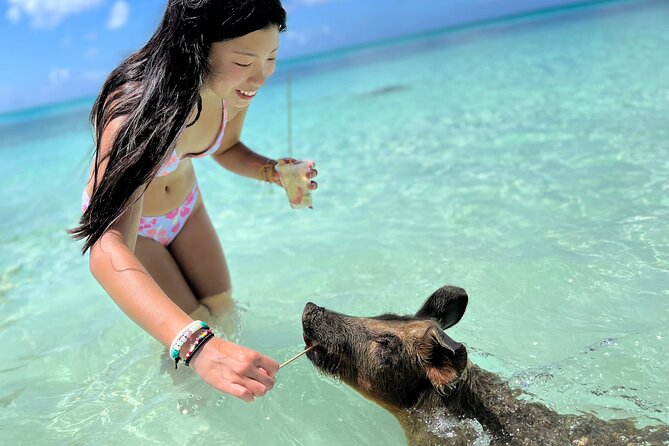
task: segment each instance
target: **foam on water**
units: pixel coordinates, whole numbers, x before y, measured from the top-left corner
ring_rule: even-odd
[[[467,345],[472,361],[509,379],[530,397],[564,413],[592,412],[603,418],[637,417],[639,425],[669,422],[669,322],[669,126],[667,122],[669,97],[669,9],[664,1],[614,3],[601,7],[453,33],[319,61],[317,65],[293,66],[294,157],[317,160],[320,188],[313,196],[315,210],[291,210],[282,191],[225,173],[210,160],[195,161],[203,196],[227,255],[244,326],[239,342],[283,361],[298,352],[301,344],[300,314],[307,300],[348,314],[413,313],[430,293],[447,282],[467,288],[471,304],[462,321],[448,335]],[[252,406],[217,393],[186,371],[178,378],[160,371],[162,348],[121,313],[90,276],[86,261],[63,231],[76,223],[92,137],[86,122],[87,110],[67,110],[39,121],[0,123],[0,313],[0,337],[10,339],[0,371],[0,431],[6,444],[24,444],[39,439],[40,444],[169,444],[173,439],[194,444],[404,444],[403,433],[391,415],[348,388],[320,375],[302,358],[280,372],[275,390]],[[254,100],[242,138],[249,146],[270,157],[286,156],[285,92],[281,72]]]

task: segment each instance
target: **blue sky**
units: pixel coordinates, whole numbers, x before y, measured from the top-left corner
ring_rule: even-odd
[[[167,0],[0,0],[0,55],[3,65],[0,75],[0,113],[95,95],[108,72],[127,56],[142,46],[158,24]],[[284,60],[445,27],[456,24],[569,3],[584,3],[584,0],[283,0],[288,13],[288,30],[282,37],[279,58]]]

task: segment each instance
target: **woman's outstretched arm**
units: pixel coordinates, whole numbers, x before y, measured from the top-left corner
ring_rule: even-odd
[[[169,346],[176,335],[192,321],[161,289],[148,273],[128,246],[129,234],[136,233],[137,225],[135,221],[136,207],[132,207],[114,227],[110,228],[91,249],[90,262],[91,271],[98,281],[121,309],[140,326],[165,346]],[[200,377],[212,387],[246,401],[253,401],[255,397],[262,396],[275,385],[274,376],[278,370],[278,364],[273,360],[257,352],[214,337],[196,354],[191,362],[191,366]]]
[[[180,331],[192,322],[191,318],[165,294],[158,284],[148,273],[134,253],[134,249],[141,212],[143,187],[139,187],[130,199],[133,204],[102,236],[92,247],[90,253],[90,271],[120,308],[142,328],[165,346],[169,346]],[[273,387],[278,364],[262,354],[214,337],[192,358],[191,366],[202,379],[216,389],[230,394],[246,401],[251,401],[257,396],[262,396]],[[104,149],[110,146],[109,141],[113,134],[113,129],[111,124],[103,136],[101,147],[104,156]],[[98,178],[102,177],[106,165],[103,161],[100,167]]]
[[[90,258],[90,269],[93,275],[119,307],[132,319],[146,331],[164,345],[169,346],[177,333],[193,320],[173,302],[162,290],[146,270],[130,248],[129,239],[136,238],[137,224],[131,214],[138,213],[133,209],[122,217],[118,224],[108,230],[91,249]],[[141,206],[141,201],[137,204]]]

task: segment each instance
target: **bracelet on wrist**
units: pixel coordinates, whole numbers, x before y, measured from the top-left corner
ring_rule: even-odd
[[[203,347],[210,339],[214,337],[214,334],[212,330],[208,329],[199,336],[190,348],[184,359],[184,365],[188,367],[191,360],[197,351]]]
[[[279,163],[275,160],[270,160],[261,166],[259,172],[259,177],[261,181],[272,183],[276,183],[275,178],[276,171],[275,166]]]
[[[194,321],[187,326],[182,329],[176,336],[170,346],[170,355],[175,361],[175,369],[179,361],[184,359],[180,357],[180,351],[184,344],[198,331],[202,329],[209,330],[209,326],[203,321],[198,320]]]

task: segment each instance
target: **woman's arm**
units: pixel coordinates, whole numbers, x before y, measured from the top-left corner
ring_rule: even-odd
[[[261,180],[260,171],[260,167],[274,160],[255,153],[240,141],[221,154],[214,154],[215,161],[223,167],[230,171],[240,175],[259,180]]]
[[[177,333],[190,322],[191,318],[178,307],[162,290],[149,274],[134,254],[138,226],[141,214],[143,185],[133,195],[129,200],[133,204],[101,237],[91,248],[89,262],[91,273],[123,311],[145,330],[164,345],[169,345]],[[119,118],[112,121],[104,131],[100,143],[100,158],[102,162],[98,167],[97,178],[101,179],[107,166],[107,156],[123,118]],[[94,177],[91,173],[91,179],[88,186],[90,196]]]
[[[127,245],[129,238],[135,238],[141,205],[141,199],[132,209],[125,213],[118,223],[108,230],[91,249],[90,263],[92,273],[120,308],[141,327],[165,346],[169,346],[177,334],[192,321],[162,290],[148,273]],[[194,370],[203,380],[216,389],[230,394],[247,402],[253,401],[255,397],[262,396],[274,386],[278,363],[259,353],[216,337],[214,337],[192,358],[191,365]],[[182,356],[191,344],[185,343],[181,351]]]
[[[250,149],[240,141],[241,132],[247,111],[247,108],[240,110],[227,124],[220,149],[215,152],[212,156],[217,163],[228,170],[243,176],[259,180],[269,181],[282,187],[281,179],[272,167],[277,161],[256,153]],[[317,176],[317,171],[312,167],[307,174],[307,178],[312,179]],[[315,181],[311,181],[308,189],[315,190],[318,186]],[[287,162],[292,163],[298,161],[292,158],[281,158]],[[269,168],[262,174],[260,168],[264,166]],[[268,162],[273,164],[268,166]]]
[[[273,160],[254,152],[240,141],[241,133],[248,108],[244,108],[237,113],[226,125],[225,132],[221,144],[221,148],[215,152],[212,156],[216,162],[226,169],[243,176],[255,179],[260,179],[260,167]]]
[[[169,346],[178,332],[193,320],[167,296],[148,273],[129,247],[136,239],[141,203],[141,198],[117,223],[104,233],[91,249],[90,258],[90,269],[93,275],[121,309],[140,326],[165,346]]]
[[[142,328],[165,346],[169,346],[177,334],[193,320],[166,295],[134,254],[138,226],[141,217],[143,185],[133,195],[130,200],[133,204],[102,236],[90,249],[90,270],[94,276],[121,309]],[[278,370],[278,363],[264,355],[213,336],[196,354],[191,361],[192,368],[203,380],[216,389],[230,394],[246,401],[253,401],[255,397],[264,395],[275,383],[274,376]],[[111,146],[111,142],[119,123],[109,124],[103,135],[100,147],[102,160]],[[102,177],[106,164],[105,160],[98,168],[98,178]],[[182,355],[190,344],[185,342]]]
[[[110,228],[91,249],[90,262],[90,270],[94,276],[121,309],[140,326],[165,346],[169,346],[178,332],[193,320],[169,299],[146,271],[132,251],[128,247],[124,241],[123,232]]]

